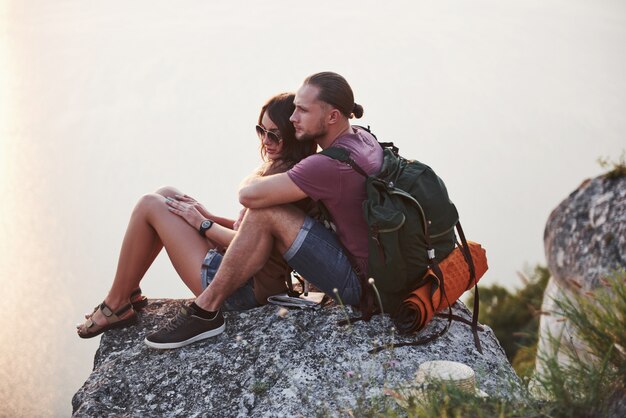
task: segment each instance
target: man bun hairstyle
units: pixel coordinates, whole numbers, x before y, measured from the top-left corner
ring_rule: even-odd
[[[321,72],[312,75],[306,78],[303,84],[308,85],[316,86],[319,90],[317,99],[330,105],[339,110],[342,114],[348,118],[362,118],[364,111],[363,106],[355,103],[352,89],[343,76],[333,72]]]
[[[354,105],[352,112],[353,116],[357,118],[357,119],[362,117],[364,112],[363,106],[360,105],[355,102]]]

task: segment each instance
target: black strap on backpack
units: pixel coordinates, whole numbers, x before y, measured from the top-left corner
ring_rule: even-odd
[[[478,350],[482,355],[482,350],[478,334],[479,298],[479,294],[475,269],[473,259],[462,228],[459,221],[456,226],[462,244],[460,247],[465,258],[465,260],[469,267],[470,277],[470,282],[468,283],[474,285],[474,298],[472,322],[472,330],[474,337],[474,341]]]

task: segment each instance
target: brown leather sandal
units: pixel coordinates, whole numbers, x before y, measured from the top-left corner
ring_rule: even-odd
[[[136,289],[130,295],[130,301],[134,310],[137,312],[141,311],[148,303],[148,298],[142,295],[141,287]]]
[[[137,322],[137,317],[132,304],[128,304],[114,312],[103,302],[103,303],[98,306],[81,327],[76,330],[80,338],[92,338],[110,329],[121,328],[131,325]],[[108,323],[104,325],[99,325],[92,320],[93,316],[99,310]],[[121,320],[121,316],[130,311],[133,313],[127,318]],[[86,332],[81,333],[81,329]]]
[[[140,312],[148,303],[148,298],[142,295],[141,287],[136,289],[130,295],[130,302],[135,312]],[[98,309],[101,305],[96,305],[93,309],[91,313],[85,313],[85,319],[89,319]]]

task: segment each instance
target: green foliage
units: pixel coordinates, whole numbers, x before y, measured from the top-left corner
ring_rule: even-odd
[[[494,417],[503,418],[524,416],[529,417],[540,416],[534,406],[529,403],[510,402],[503,399],[491,398],[483,398],[476,394],[466,392],[454,386],[441,383],[425,392],[422,396],[413,396],[408,398],[404,416],[424,418],[490,418]]]
[[[537,351],[537,342],[529,346],[525,346],[519,347],[511,363],[514,369],[520,378],[527,380],[531,377],[534,372],[535,368],[536,355]]]
[[[606,357],[609,367],[617,371],[622,378],[622,385],[626,386],[626,329],[624,325],[626,321],[626,271],[620,271],[603,281],[603,287],[590,294],[580,295],[574,300],[556,301],[561,314],[571,322],[577,331],[577,335],[585,342],[590,353]]]
[[[251,391],[256,395],[261,395],[265,393],[266,393],[269,388],[269,384],[267,382],[261,381],[255,381],[251,387]]]
[[[564,366],[558,363],[556,355],[544,359],[545,373],[537,378],[544,391],[549,397],[550,401],[545,403],[543,409],[545,414],[557,418],[592,417],[607,416],[612,403],[610,399],[624,397],[623,385],[620,389],[614,386],[615,379],[620,380],[608,367],[606,357],[595,364],[589,364],[577,358],[570,366]]]
[[[608,157],[601,157],[597,160],[599,164],[603,169],[607,170],[607,172],[604,176],[608,178],[616,178],[626,176],[626,151],[623,151],[618,161],[611,161]]]
[[[539,322],[539,315],[544,291],[550,276],[548,269],[537,265],[529,278],[524,277],[526,286],[512,293],[503,287],[496,285],[488,287],[480,287],[480,302],[479,321],[491,327],[519,376],[529,376],[534,366],[535,355]],[[468,302],[469,307],[473,304],[473,295]]]
[[[604,281],[604,287],[590,293],[578,295],[570,300],[557,301],[558,313],[567,319],[574,333],[583,343],[583,347],[576,348],[566,343],[559,345],[560,341],[554,336],[554,346],[564,354],[568,360],[566,365],[560,364],[556,359],[556,353],[540,353],[546,372],[537,378],[544,390],[555,402],[550,403],[550,414],[556,417],[584,417],[607,416],[617,401],[626,399],[626,323],[626,271],[621,271]]]

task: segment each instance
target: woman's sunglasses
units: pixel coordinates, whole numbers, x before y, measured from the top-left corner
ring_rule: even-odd
[[[263,141],[267,135],[269,140],[273,143],[277,145],[283,140],[281,137],[279,132],[275,132],[270,130],[267,130],[263,127],[259,125],[256,125],[256,132],[260,140]]]

